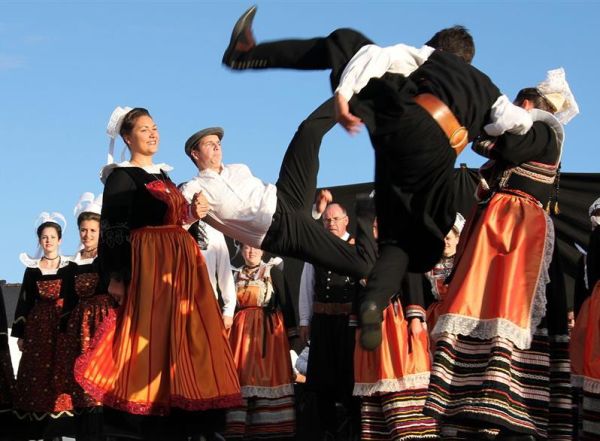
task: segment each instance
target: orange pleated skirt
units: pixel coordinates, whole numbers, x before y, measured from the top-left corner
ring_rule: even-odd
[[[230,332],[229,338],[240,381],[243,398],[255,397],[276,398],[293,395],[293,373],[286,328],[285,328],[280,310],[270,313],[265,311],[262,307],[248,307],[240,310],[236,313]]]
[[[415,337],[408,332],[408,322],[404,317],[401,301],[395,300],[384,310],[382,326],[382,344],[373,351],[364,350],[360,344],[360,328],[357,329],[356,343],[354,357],[355,383],[353,395],[368,396],[378,393],[399,392],[409,389],[420,389],[428,387],[431,364],[428,333],[425,331]]]
[[[551,221],[540,205],[532,198],[524,194],[496,193],[483,211],[474,213],[461,237],[462,246],[455,262],[454,274],[443,302],[437,308],[438,319],[432,333],[433,339],[444,333],[489,339],[499,336],[508,339],[521,349],[526,349],[530,346],[533,334],[546,312],[545,287],[549,280],[548,271],[554,242],[554,229]]]
[[[581,384],[584,390],[591,392],[595,394],[600,394],[600,280],[595,286],[591,296],[584,302],[577,316],[574,329],[572,330],[570,342],[570,354],[572,366],[572,374]]]
[[[131,232],[132,267],[131,278],[124,301],[119,310],[104,321],[91,350],[76,362],[76,378],[88,393],[105,405],[134,414],[149,415],[167,415],[172,407],[191,411],[231,407],[241,404],[240,388],[233,359],[219,309],[210,284],[204,260],[191,236],[179,226],[142,227]]]

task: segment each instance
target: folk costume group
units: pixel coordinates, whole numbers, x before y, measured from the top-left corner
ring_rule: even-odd
[[[27,266],[12,328],[22,354],[15,382],[5,339],[0,341],[0,414],[14,430],[11,439],[41,438],[69,432],[80,440],[127,439],[169,440],[208,439],[293,439],[296,431],[294,375],[288,338],[297,326],[292,301],[277,259],[263,261],[263,251],[306,261],[303,283],[313,288],[301,295],[300,307],[309,311],[310,345],[306,386],[316,391],[323,439],[406,440],[434,439],[563,440],[600,438],[600,310],[598,201],[589,210],[595,226],[587,258],[586,287],[570,342],[564,293],[552,278],[556,249],[553,225],[546,209],[554,206],[566,123],[579,112],[562,69],[552,70],[537,87],[523,89],[512,103],[486,75],[471,65],[475,47],[467,30],[459,26],[439,31],[420,49],[402,44],[381,48],[356,31],[342,28],[323,38],[256,43],[252,30],[256,7],[249,8],[236,22],[222,63],[234,70],[280,68],[329,70],[333,94],[300,124],[287,149],[276,184],[263,183],[245,164],[223,164],[221,127],[203,129],[189,137],[183,149],[200,173],[178,188],[168,176],[171,166],[152,162],[161,140],[156,124],[146,108],[116,108],[109,121],[109,164],[102,169],[103,198],[85,194],[75,209],[82,247],[75,257],[61,256],[58,249],[65,223],[61,215],[44,213],[37,231],[41,258],[22,257]],[[375,193],[356,200],[356,235],[333,234],[312,218],[322,138],[338,121],[351,134],[366,126],[375,153]],[[454,208],[452,173],[456,156],[469,144],[488,160],[480,170],[479,203],[465,219]],[[239,242],[244,264],[233,272],[216,269],[206,244],[222,240],[224,234]],[[336,417],[335,400],[344,403],[353,426],[342,439],[330,423]],[[114,163],[114,142],[120,135],[132,155],[128,161]],[[327,222],[341,222],[347,213],[324,210]],[[217,290],[226,303],[220,308]]]

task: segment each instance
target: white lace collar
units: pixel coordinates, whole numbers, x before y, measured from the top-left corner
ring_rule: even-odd
[[[106,180],[115,168],[122,167],[134,167],[141,168],[148,173],[153,174],[158,174],[162,171],[169,172],[173,170],[173,167],[165,163],[153,164],[147,166],[141,167],[137,165],[133,164],[129,161],[124,161],[122,162],[109,164],[103,167],[100,173],[100,178],[103,184],[107,181]]]
[[[93,263],[93,261],[98,257],[86,258],[82,258],[81,255],[81,251],[80,249],[71,259],[70,257],[71,261],[72,261],[78,265],[85,265]]]
[[[21,262],[24,266],[31,268],[40,268],[39,265],[41,258],[30,257],[27,253],[22,253],[18,256]],[[72,257],[60,255],[60,259],[59,268],[62,268],[68,265],[72,261]]]

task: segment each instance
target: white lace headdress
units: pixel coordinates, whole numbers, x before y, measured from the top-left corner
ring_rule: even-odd
[[[65,217],[61,213],[57,212],[42,212],[35,221],[34,226],[34,230],[37,236],[37,230],[39,226],[46,222],[53,222],[60,225],[63,235],[66,229],[67,223]],[[36,266],[39,259],[41,257],[42,251],[38,244],[37,249],[33,257],[24,252],[19,255],[20,261],[26,266]]]
[[[459,235],[461,233],[464,227],[466,221],[463,215],[459,212],[457,212],[453,228],[457,229]]]
[[[101,193],[97,196],[90,192],[84,192],[81,196],[78,202],[74,208],[74,215],[77,219],[81,213],[88,212],[99,214],[101,214],[102,202],[102,195]]]
[[[112,164],[115,162],[114,157],[114,150],[116,139],[119,136],[124,117],[128,113],[133,109],[127,106],[123,107],[117,106],[113,111],[111,115],[107,126],[106,131],[110,138],[109,148],[108,153],[107,164]],[[125,152],[125,146],[121,153],[121,161],[123,161]]]
[[[578,105],[566,79],[566,75],[563,67],[551,70],[547,72],[547,76],[545,80],[538,84],[537,89],[555,108],[554,116],[558,119],[561,124],[565,125],[574,117],[579,113],[579,109]]]

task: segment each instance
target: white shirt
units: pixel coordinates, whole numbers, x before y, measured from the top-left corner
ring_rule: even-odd
[[[182,193],[189,202],[195,193],[202,191],[212,208],[204,220],[209,224],[226,235],[243,243],[259,248],[267,232],[271,225],[277,202],[276,187],[271,184],[265,183],[253,176],[249,168],[243,164],[222,165],[222,170],[218,173],[213,170],[201,170],[198,175],[183,186]]]
[[[435,50],[427,45],[419,48],[402,44],[382,48],[376,45],[367,45],[362,47],[352,58],[342,73],[339,85],[335,91],[349,101],[353,95],[359,93],[372,78],[380,78],[387,72],[408,76],[424,63]],[[531,128],[533,122],[529,114],[526,110],[512,104],[506,95],[501,95],[491,107],[490,123],[483,128],[490,136],[498,136],[507,131],[514,134],[523,135]]]
[[[206,250],[201,250],[205,259],[210,281],[216,297],[218,284],[224,304],[223,311],[223,316],[233,317],[236,305],[236,291],[230,261],[229,251],[223,234],[205,223],[205,230],[208,244]]]
[[[299,312],[300,326],[309,326],[312,317],[314,297],[315,277],[315,269],[313,265],[306,262],[304,265],[300,280],[299,295],[299,301],[298,308]],[[341,238],[346,241],[351,237],[347,231]]]

